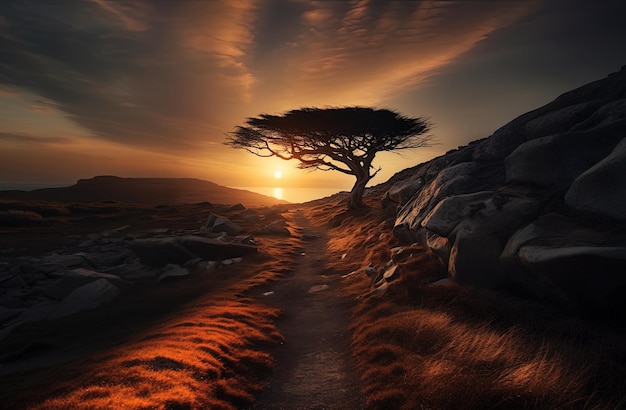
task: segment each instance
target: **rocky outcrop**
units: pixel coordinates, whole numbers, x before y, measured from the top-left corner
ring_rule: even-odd
[[[241,232],[241,228],[224,217],[212,217],[214,232],[205,226],[198,230],[183,230],[155,229],[126,234],[128,226],[95,234],[90,234],[74,247],[65,248],[39,257],[4,258],[0,262],[0,341],[24,323],[59,319],[109,303],[123,292],[147,283],[157,283],[161,286],[167,286],[166,282],[194,275],[203,275],[221,267],[243,261],[241,257],[257,251],[254,240],[250,235],[243,237],[232,236],[224,232]]]
[[[384,203],[399,207],[393,233],[404,243],[417,243],[430,249],[443,260],[450,278],[461,284],[492,288],[507,288],[566,306],[594,310],[616,309],[624,304],[621,295],[626,288],[626,154],[626,67],[619,72],[565,94],[543,107],[520,116],[496,131],[488,138],[474,142],[421,165],[403,171],[392,178]]]

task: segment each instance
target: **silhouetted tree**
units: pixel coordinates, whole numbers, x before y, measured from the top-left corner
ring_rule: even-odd
[[[424,118],[409,118],[391,110],[355,106],[336,108],[303,108],[287,112],[281,115],[262,114],[257,117],[248,118],[245,126],[239,126],[231,133],[225,144],[237,148],[242,148],[258,156],[267,157],[273,156],[286,160],[296,159],[300,162],[299,168],[306,169],[333,170],[356,176],[356,181],[350,193],[348,206],[350,210],[364,207],[362,198],[366,184],[379,172],[380,168],[371,173],[374,158],[377,152],[418,148],[429,146],[433,136],[423,135],[430,130],[430,123]]]

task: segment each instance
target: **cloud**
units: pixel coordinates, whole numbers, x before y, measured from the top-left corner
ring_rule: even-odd
[[[281,98],[286,104],[309,100],[330,104],[376,104],[398,90],[413,87],[422,82],[496,30],[510,24],[530,11],[536,2],[488,2],[490,7],[476,7],[476,2],[449,2],[435,1],[391,2],[376,1],[336,2],[309,2],[310,8],[300,14],[301,29],[296,38],[284,43],[279,62],[272,67],[283,75]],[[271,79],[263,77],[259,82],[267,84]]]
[[[75,143],[77,141],[75,139],[67,137],[43,137],[35,136],[27,134],[4,132],[0,132],[0,142],[4,142],[21,144],[36,145],[62,145]]]
[[[285,110],[304,105],[378,104],[397,90],[415,86],[496,30],[523,16],[534,2],[489,2],[489,7],[475,7],[476,2],[408,1],[248,1],[240,0],[184,1],[66,0],[58,2],[42,0],[0,3],[0,84],[5,90],[25,89],[52,104],[34,104],[33,109],[43,113],[50,106],[84,129],[85,133],[102,140],[159,152],[199,155],[206,153],[206,141],[217,142],[243,118],[265,111]]]

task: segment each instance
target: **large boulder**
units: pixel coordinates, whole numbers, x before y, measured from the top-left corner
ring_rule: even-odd
[[[207,217],[207,221],[205,227],[208,231],[216,233],[224,232],[230,235],[236,235],[242,232],[243,228],[237,224],[225,217],[213,214],[211,214]]]
[[[626,119],[605,126],[583,131],[560,134],[539,138],[520,145],[515,151],[505,159],[507,182],[512,183],[529,183],[547,187],[552,187],[562,190],[567,189],[577,177],[608,155],[626,134]]]
[[[96,308],[115,299],[120,292],[118,288],[113,285],[106,279],[99,279],[76,289],[65,298],[58,307],[48,318],[51,319],[59,319],[82,311]]]
[[[622,221],[626,221],[626,133],[623,133],[624,138],[618,145],[606,158],[587,170],[574,181],[565,196],[565,203],[575,209],[592,213]]]
[[[463,220],[449,236],[453,244],[450,251],[448,270],[451,276],[462,284],[492,288],[500,287],[505,283],[506,279],[500,268],[500,257],[507,239],[521,225],[532,217],[542,205],[541,199],[520,197],[522,198],[509,198],[501,204],[493,199],[486,201],[483,208]]]
[[[128,247],[138,256],[143,264],[153,267],[161,267],[170,264],[184,265],[189,260],[199,257],[182,245],[176,237],[163,237],[161,238],[153,238],[137,239],[129,242]]]
[[[532,272],[538,272],[562,290],[572,300],[578,305],[592,309],[609,309],[614,308],[616,303],[624,304],[624,300],[615,293],[619,290],[626,289],[626,247],[604,246],[576,246],[555,248],[539,246],[523,246],[518,253],[520,264]]]
[[[241,256],[257,251],[256,246],[233,242],[226,242],[222,240],[192,235],[184,235],[186,236],[174,237],[148,238],[135,240],[128,243],[129,248],[137,255],[144,264],[154,267],[161,267],[171,264],[183,266],[187,262],[199,257],[203,259],[214,260],[219,260]]]

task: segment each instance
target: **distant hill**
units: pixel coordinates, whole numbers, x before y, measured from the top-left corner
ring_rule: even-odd
[[[68,202],[89,202],[112,201],[141,204],[173,204],[206,202],[222,204],[235,204],[239,203],[250,206],[268,206],[288,202],[249,191],[225,187],[205,180],[186,178],[124,178],[113,176],[97,176],[90,179],[81,179],[74,185],[67,187],[38,189],[31,191],[0,191],[0,198],[8,199],[53,201]]]

